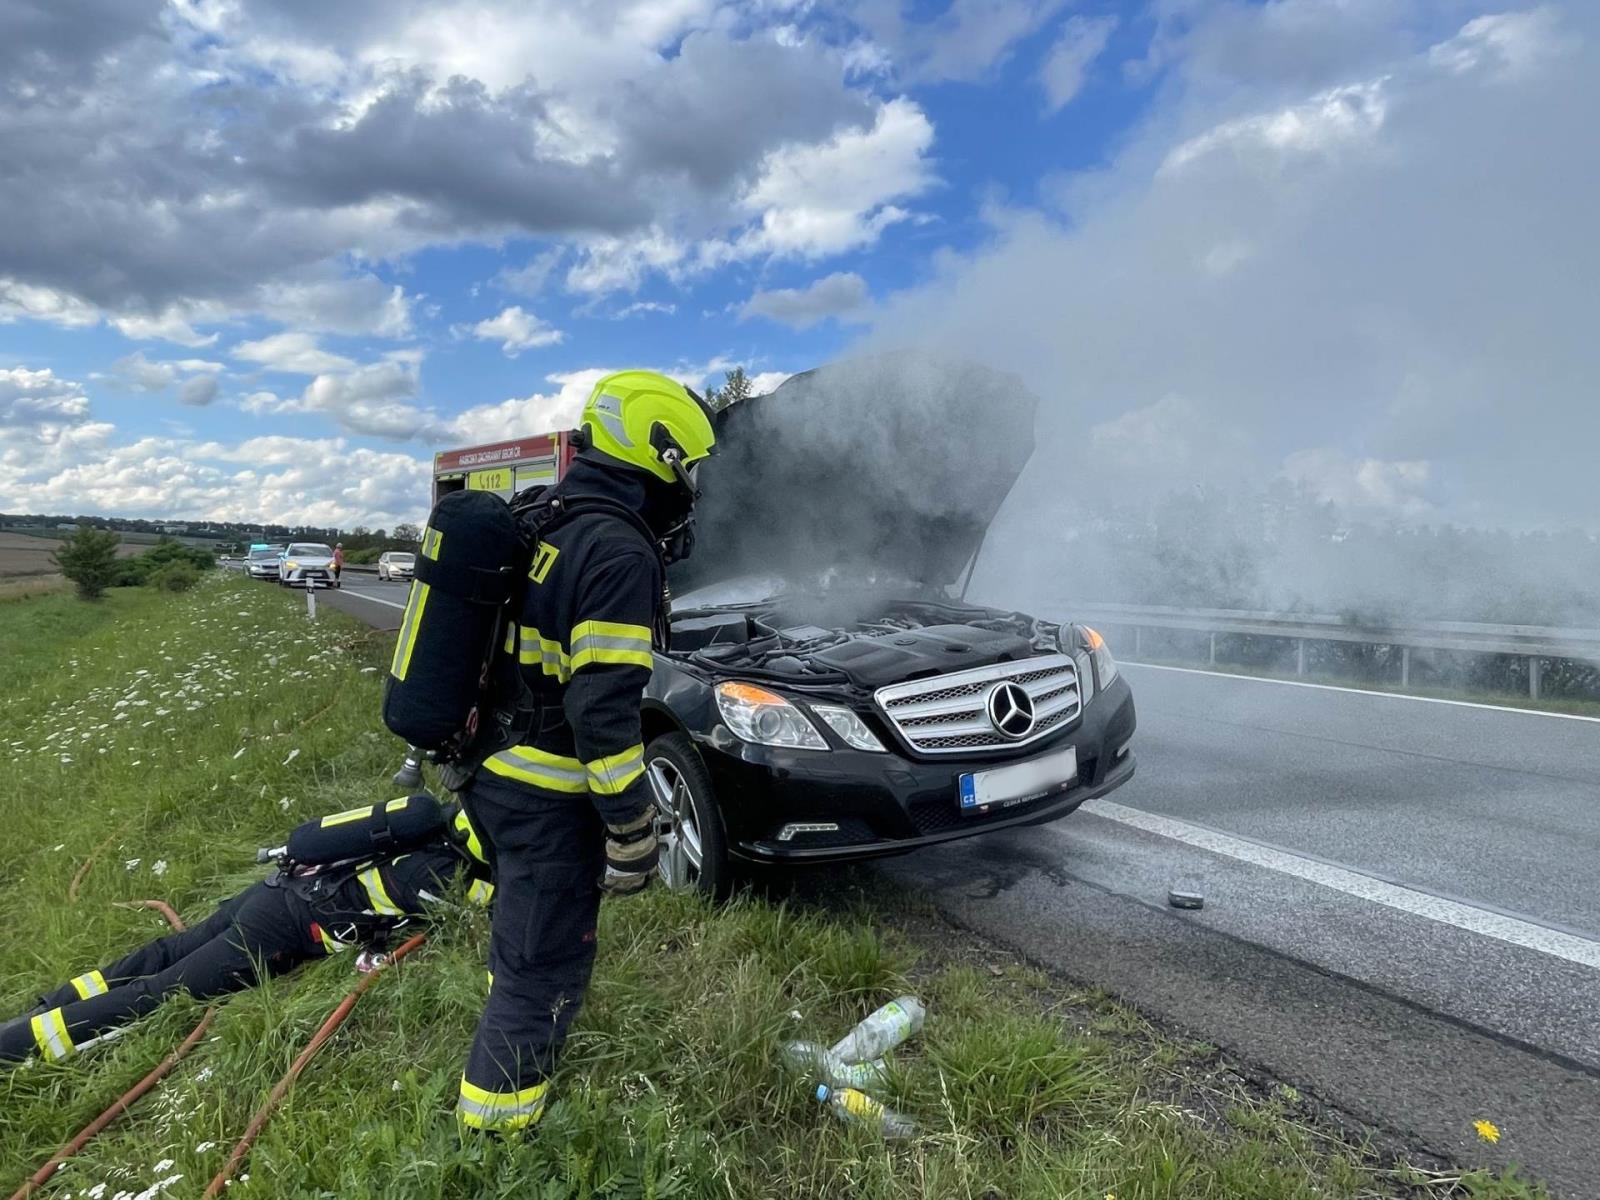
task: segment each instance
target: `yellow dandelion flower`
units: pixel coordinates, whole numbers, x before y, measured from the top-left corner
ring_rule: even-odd
[[[1474,1128],[1479,1138],[1484,1141],[1493,1144],[1500,1140],[1500,1131],[1496,1125],[1489,1121],[1480,1119],[1474,1122]]]

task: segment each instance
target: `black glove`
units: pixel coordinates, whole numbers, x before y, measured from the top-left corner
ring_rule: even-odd
[[[648,886],[656,870],[659,853],[655,829],[656,811],[652,804],[635,820],[619,826],[607,825],[606,868],[599,885],[609,895],[627,895],[636,893]]]

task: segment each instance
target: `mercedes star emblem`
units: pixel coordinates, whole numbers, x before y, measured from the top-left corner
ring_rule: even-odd
[[[992,725],[1002,736],[1014,740],[1025,738],[1035,727],[1036,715],[1032,699],[1022,687],[1013,682],[1006,681],[998,684],[990,691],[987,702],[987,712]]]

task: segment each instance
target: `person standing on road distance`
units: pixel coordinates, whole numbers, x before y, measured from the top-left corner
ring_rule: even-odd
[[[332,570],[334,578],[336,582],[340,581],[342,573],[342,568],[344,564],[344,555],[342,543],[336,543],[333,551],[332,560]]]
[[[579,456],[550,494],[563,502],[604,501],[551,526],[534,549],[526,587],[506,638],[540,713],[520,743],[490,756],[463,789],[463,800],[493,868],[498,902],[491,925],[489,994],[462,1077],[457,1115],[465,1127],[501,1134],[533,1125],[544,1112],[550,1074],[590,981],[601,895],[633,894],[647,885],[657,865],[655,812],[646,776],[641,727],[641,696],[653,667],[652,649],[666,638],[664,563],[688,551],[697,463],[711,453],[715,438],[708,409],[688,388],[652,371],[626,371],[600,379],[585,405],[578,434]]]

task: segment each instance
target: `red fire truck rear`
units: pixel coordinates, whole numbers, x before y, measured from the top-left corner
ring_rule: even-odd
[[[506,441],[437,452],[434,459],[432,500],[435,504],[447,492],[465,489],[493,491],[509,501],[513,494],[534,485],[555,483],[563,476],[575,453],[569,434],[559,431]]]

